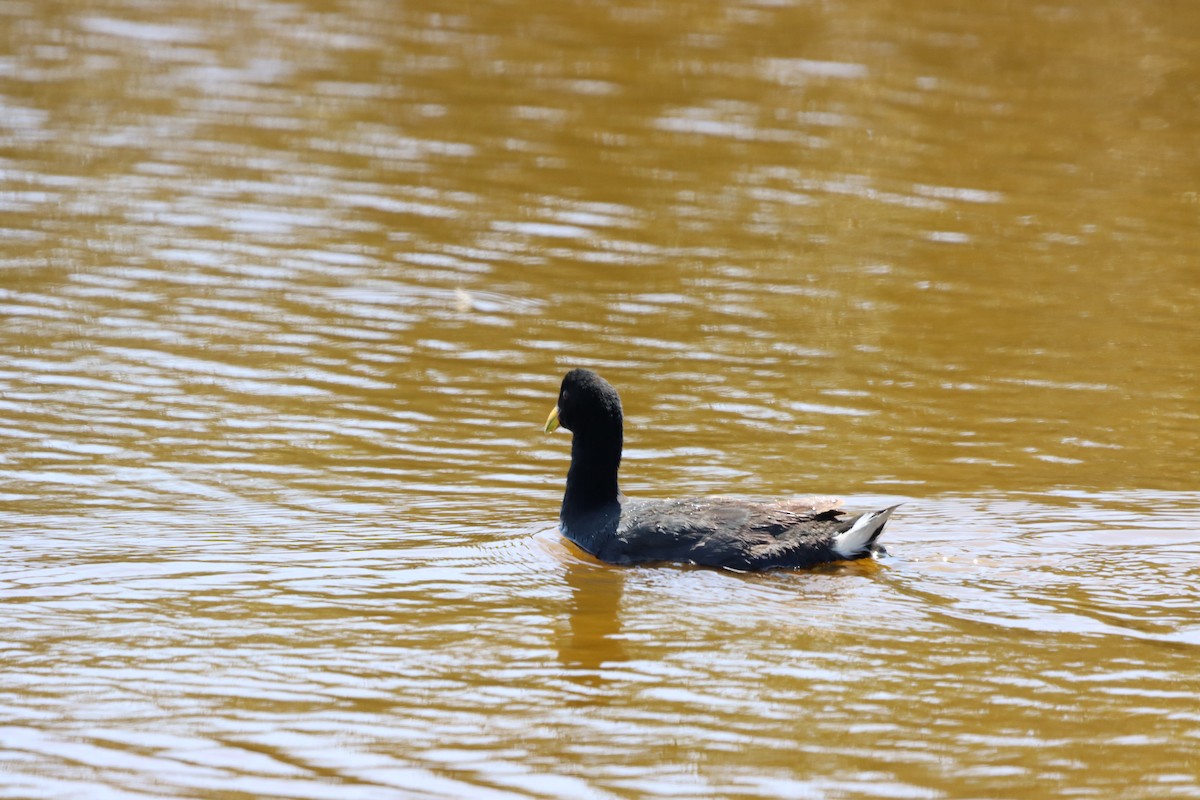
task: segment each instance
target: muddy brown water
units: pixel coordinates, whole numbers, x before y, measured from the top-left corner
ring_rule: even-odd
[[[1200,396],[1200,7],[1184,3],[838,3],[110,2],[0,2],[0,797],[19,798],[878,798],[1200,797]],[[637,494],[835,494],[855,508],[905,502],[886,532],[889,558],[804,572],[739,575],[677,567],[612,569],[571,550],[554,531],[569,440],[539,432],[565,369],[595,367],[622,390],[627,420],[623,489]]]

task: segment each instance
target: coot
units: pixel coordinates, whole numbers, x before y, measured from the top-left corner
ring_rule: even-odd
[[[571,459],[560,516],[561,534],[597,558],[610,563],[679,562],[744,571],[808,567],[827,562],[865,558],[882,549],[875,543],[896,506],[855,516],[842,512],[836,499],[814,498],[777,500],[699,497],[664,500],[628,498],[618,488],[618,473],[623,447],[623,420],[621,402],[615,389],[594,371],[574,368],[563,378],[557,404],[544,425],[547,434],[561,426],[573,433]]]

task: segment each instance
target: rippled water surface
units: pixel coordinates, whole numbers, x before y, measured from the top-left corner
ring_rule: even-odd
[[[27,2],[0,1],[0,798],[81,798],[1200,798],[1200,392],[1200,7],[1185,3],[757,3]],[[835,494],[857,508],[904,501],[886,534],[890,557],[809,571],[745,575],[679,567],[611,569],[571,549],[554,532],[568,439],[540,434],[563,371],[579,364],[597,368],[622,390],[627,422],[623,486],[629,494]]]

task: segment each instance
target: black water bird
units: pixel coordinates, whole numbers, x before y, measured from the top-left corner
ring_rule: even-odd
[[[574,368],[563,378],[557,404],[544,425],[547,434],[561,426],[573,433],[571,459],[560,516],[560,533],[594,556],[609,563],[679,562],[744,571],[807,567],[829,562],[865,558],[882,549],[875,543],[896,506],[855,516],[842,512],[836,499],[753,500],[722,497],[693,497],[669,500],[627,498],[618,488],[618,473],[623,447],[623,420],[621,402],[615,388],[593,371]]]

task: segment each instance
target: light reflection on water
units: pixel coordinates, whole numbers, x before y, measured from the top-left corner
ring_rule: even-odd
[[[1015,499],[925,501],[897,518],[888,535],[894,555],[877,562],[754,577],[683,568],[613,570],[572,551],[547,528],[519,524],[515,508],[475,524],[424,526],[259,507],[209,520],[210,506],[173,514],[108,513],[85,522],[38,517],[8,536],[3,588],[10,631],[4,685],[20,703],[8,705],[5,751],[38,769],[15,771],[9,789],[40,796],[65,796],[79,787],[70,776],[133,793],[167,782],[173,791],[323,796],[333,780],[341,797],[369,788],[454,796],[478,786],[544,795],[561,779],[568,794],[679,791],[760,796],[819,791],[861,792],[863,758],[876,762],[874,777],[901,795],[920,795],[968,767],[977,786],[996,790],[1052,769],[1064,785],[1099,785],[1121,778],[1116,767],[1078,760],[1078,750],[1116,741],[1129,758],[1153,751],[1153,763],[1186,762],[1197,722],[1192,648],[1200,642],[1194,599],[1197,560],[1194,497],[1140,494],[1037,503]],[[1127,509],[1152,505],[1180,510],[1148,519]],[[458,511],[480,517],[475,506],[459,500]]]
[[[0,343],[0,788],[10,797],[937,797],[1060,794],[1196,797],[1198,597],[1196,347],[1195,108],[1180,100],[1196,79],[1186,9],[1095,5],[1046,9],[694,4],[547,8],[362,2],[325,10],[263,1],[225,8],[92,2],[67,7],[0,5]],[[628,421],[623,487],[631,493],[841,494],[859,508],[906,500],[887,533],[888,559],[751,577],[683,568],[612,570],[568,548],[553,531],[568,443],[539,433],[565,366],[596,366],[621,389]]]

